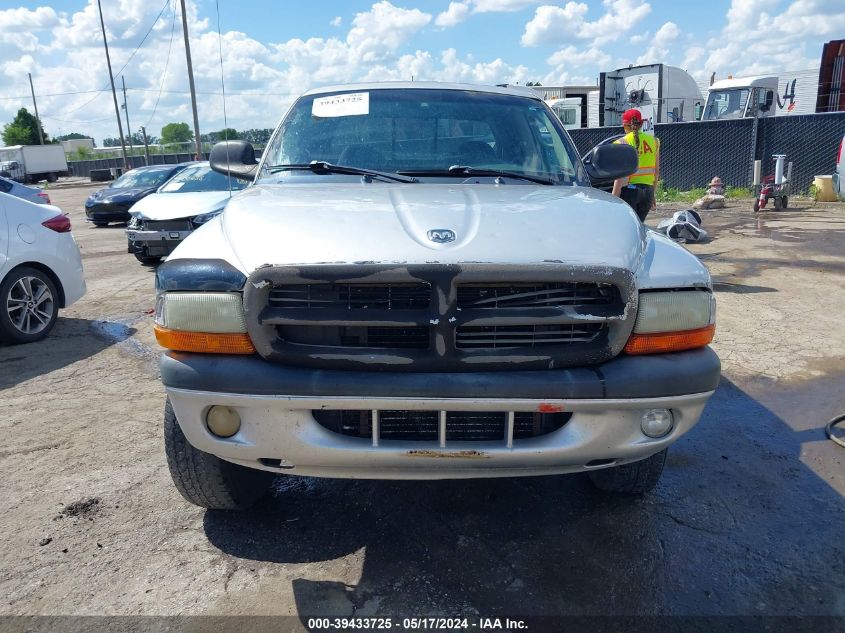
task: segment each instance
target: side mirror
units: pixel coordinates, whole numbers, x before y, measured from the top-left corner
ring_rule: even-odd
[[[255,158],[255,152],[253,146],[248,142],[237,140],[219,142],[214,145],[210,154],[209,161],[211,169],[222,174],[244,180],[253,180],[258,163]]]
[[[591,180],[613,180],[630,175],[637,171],[639,160],[637,152],[635,148],[626,143],[607,143],[595,147],[584,159],[584,167]]]

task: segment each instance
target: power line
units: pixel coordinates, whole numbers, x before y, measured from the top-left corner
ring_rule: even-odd
[[[174,5],[172,13],[172,21],[170,38],[167,55],[157,97],[152,113],[144,126],[144,128],[148,127],[156,113],[163,89],[166,78],[172,47],[175,29],[176,14],[175,5],[175,0],[174,1]]]
[[[164,5],[154,21],[140,42],[135,48],[126,62],[116,74],[115,76],[119,76],[126,68],[154,28],[166,8],[169,4],[170,0],[166,0]],[[68,111],[64,114],[71,114],[79,110],[93,102],[100,94],[109,88],[110,83],[99,90],[95,91],[96,93],[92,98],[79,106]]]

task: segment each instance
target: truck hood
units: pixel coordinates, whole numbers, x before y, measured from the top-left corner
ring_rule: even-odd
[[[225,237],[247,274],[263,265],[275,265],[361,262],[418,264],[429,263],[501,263],[505,264],[562,263],[577,266],[605,266],[635,271],[644,250],[646,231],[628,205],[607,193],[584,187],[476,184],[412,184],[346,183],[328,184],[324,181],[320,184],[256,185],[231,199],[222,218]],[[455,240],[442,244],[431,240],[429,231],[452,230]]]
[[[131,214],[140,214],[144,219],[157,220],[169,220],[196,216],[214,211],[222,208],[229,198],[229,191],[212,191],[208,192],[168,193],[155,193],[144,198],[131,207]]]

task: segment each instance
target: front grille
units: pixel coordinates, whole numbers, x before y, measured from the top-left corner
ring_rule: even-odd
[[[243,287],[247,328],[259,354],[268,360],[317,367],[357,370],[427,371],[474,371],[564,368],[605,362],[620,352],[631,331],[636,312],[636,291],[633,275],[627,270],[602,267],[594,271],[557,264],[504,268],[488,264],[434,265],[359,264],[258,267]]]
[[[573,305],[607,305],[613,302],[614,286],[603,284],[570,282],[566,283],[523,284],[475,284],[458,286],[457,305],[460,309],[479,309],[568,306]]]
[[[149,231],[191,231],[193,227],[189,219],[183,219],[181,220],[167,220],[163,221],[149,220],[142,220],[142,230]]]
[[[445,434],[441,443],[440,412],[425,410],[385,410],[377,412],[378,422],[374,428],[373,421],[373,412],[369,410],[312,410],[312,415],[319,424],[330,431],[350,437],[358,437],[373,440],[373,429],[378,428],[375,444],[385,441],[401,441],[430,442],[446,445],[450,442],[499,441],[510,444],[514,440],[527,439],[550,434],[562,428],[573,414],[566,412],[547,413],[531,412],[515,412],[512,437],[508,440],[508,412],[464,411],[446,411]]]
[[[458,349],[502,349],[566,344],[578,342],[590,342],[600,335],[604,325],[597,323],[579,324],[536,325],[516,326],[470,326],[456,328],[456,337],[455,344]]]
[[[403,349],[428,349],[430,336],[428,327],[384,327],[376,326],[366,327],[344,326],[308,327],[287,325],[278,327],[279,337],[287,342],[303,346],[321,346],[330,345],[344,348]]]
[[[429,306],[431,290],[429,284],[388,284],[380,285],[358,284],[327,284],[291,284],[274,287],[270,292],[269,305],[276,308],[300,308],[354,310],[407,310],[424,309]]]

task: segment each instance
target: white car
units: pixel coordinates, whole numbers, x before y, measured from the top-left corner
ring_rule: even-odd
[[[30,202],[5,193],[0,193],[0,343],[25,343],[39,340],[47,336],[55,324],[59,309],[66,308],[83,296],[86,290],[80,251],[72,234],[70,220],[58,207]]]
[[[131,219],[127,229],[128,251],[144,264],[155,264],[168,255],[196,228],[222,212],[232,193],[246,187],[247,183],[213,171],[207,162],[193,164],[178,173],[160,187],[157,192],[135,203],[130,210]]]

